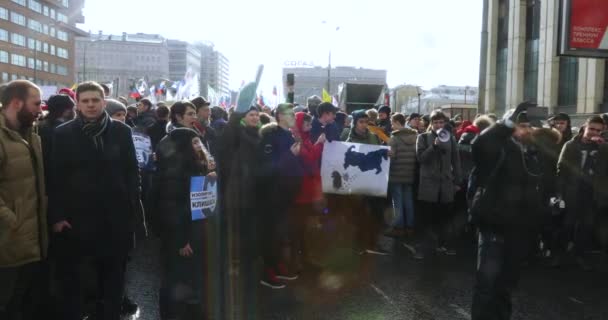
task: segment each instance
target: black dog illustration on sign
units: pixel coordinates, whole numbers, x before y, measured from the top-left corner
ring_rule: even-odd
[[[378,150],[364,154],[365,153],[356,152],[352,150],[356,147],[354,146],[350,146],[345,154],[344,169],[346,169],[350,166],[357,167],[363,172],[364,172],[376,169],[376,175],[382,172],[381,164],[383,159],[388,161],[388,150],[384,149]]]
[[[341,174],[337,171],[333,171],[332,174],[333,181],[333,185],[334,189],[339,190],[342,186],[342,178]]]

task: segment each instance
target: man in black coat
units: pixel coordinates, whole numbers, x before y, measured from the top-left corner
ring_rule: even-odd
[[[54,130],[51,160],[51,186],[49,194],[49,222],[52,227],[57,254],[57,271],[63,297],[62,310],[62,319],[71,320],[81,319],[83,311],[83,288],[80,278],[85,264],[92,263],[97,271],[99,282],[100,300],[104,302],[98,306],[97,319],[119,320],[124,286],[125,265],[128,254],[133,247],[134,231],[136,223],[135,212],[139,202],[139,183],[138,166],[130,128],[121,122],[111,120],[105,111],[105,102],[103,90],[96,82],[86,82],[79,85],[76,92],[78,117]]]
[[[479,250],[472,308],[472,320],[510,319],[512,307],[511,294],[519,279],[520,265],[530,246],[530,238],[537,236],[536,229],[542,220],[542,173],[538,159],[529,152],[529,143],[532,130],[525,112],[529,105],[524,103],[519,105],[515,111],[506,115],[503,122],[494,125],[482,133],[474,144],[472,148],[476,186],[486,187],[485,197],[491,197],[479,212],[472,211],[474,221],[479,227]]]

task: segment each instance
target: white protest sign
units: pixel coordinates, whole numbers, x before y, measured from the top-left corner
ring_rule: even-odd
[[[325,143],[322,158],[321,172],[323,193],[328,193],[350,195],[366,195],[380,197],[385,197],[387,194],[390,162],[388,155],[389,147],[383,146],[334,141]]]

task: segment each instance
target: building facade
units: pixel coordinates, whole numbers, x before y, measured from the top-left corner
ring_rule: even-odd
[[[183,79],[187,73],[199,75],[201,68],[201,54],[200,50],[187,42],[176,40],[169,40],[167,41],[169,56],[169,78],[173,81],[178,81]]]
[[[577,58],[556,55],[558,50],[559,14],[559,1],[539,0],[484,0],[484,22],[482,36],[480,75],[480,94],[479,105],[481,111],[501,114],[523,101],[531,101],[548,108],[550,113],[565,112],[583,120],[588,114],[608,111],[608,68],[605,59]]]
[[[330,88],[329,93],[333,96],[339,93],[339,85],[345,82],[352,82],[378,84],[386,84],[387,74],[387,70],[379,70],[350,67],[338,67],[332,68],[328,74],[328,67],[315,67],[307,67],[283,68],[283,92],[287,93],[288,91],[286,86],[287,74],[293,73],[295,78],[294,91],[294,102],[300,104],[305,105],[308,97],[315,95],[321,97],[323,89],[327,89],[328,79],[329,79]]]
[[[213,43],[209,42],[199,42],[194,45],[201,52],[200,75],[200,92],[201,96],[205,96],[211,98],[217,98],[230,95],[229,82],[229,60],[220,52],[216,50]]]
[[[131,86],[137,85],[141,87],[144,82],[148,84],[169,80],[169,52],[167,41],[159,35],[138,33],[134,34],[111,35],[100,33],[76,38],[75,71],[75,76],[78,81],[93,80],[103,83],[112,83],[114,95],[128,96]]]
[[[75,37],[86,34],[76,27],[76,23],[84,23],[82,12],[84,0],[5,0],[0,2],[0,82],[5,82],[17,79],[27,79],[41,86],[56,87],[70,87],[75,83],[73,61],[75,54]]]

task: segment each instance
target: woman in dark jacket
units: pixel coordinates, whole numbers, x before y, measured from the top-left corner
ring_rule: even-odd
[[[161,254],[162,274],[159,305],[162,319],[171,319],[179,313],[178,308],[179,302],[188,299],[206,307],[203,286],[206,282],[206,243],[204,239],[206,235],[207,219],[194,216],[191,209],[191,177],[204,176],[211,181],[215,179],[214,167],[208,164],[197,132],[187,128],[177,128],[172,131],[159,143],[157,155],[158,159],[158,169],[154,185],[153,198],[156,202],[152,208],[156,208],[156,213],[161,241]]]

